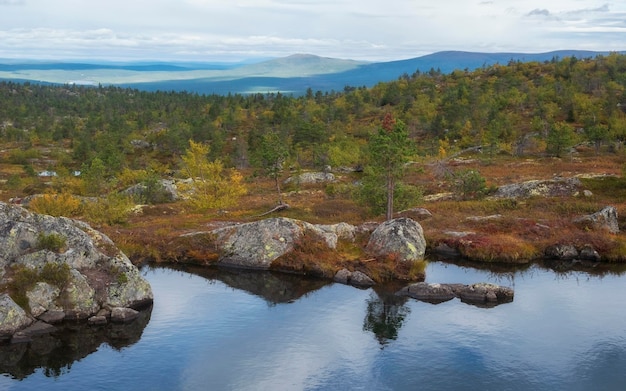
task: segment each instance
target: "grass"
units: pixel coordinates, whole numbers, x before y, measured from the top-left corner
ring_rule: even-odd
[[[544,157],[518,157],[499,155],[487,160],[481,155],[463,156],[463,161],[448,163],[449,168],[456,170],[477,170],[484,179],[487,187],[538,179],[596,174],[602,177],[582,178],[583,188],[591,191],[593,196],[493,200],[489,198],[424,202],[414,207],[424,207],[432,213],[431,217],[415,217],[424,229],[429,252],[442,242],[458,247],[463,255],[475,261],[505,263],[528,262],[541,257],[546,246],[558,243],[571,243],[579,248],[590,243],[608,262],[626,262],[626,242],[623,234],[613,235],[581,229],[572,223],[573,218],[598,211],[608,204],[618,208],[621,226],[626,224],[626,179],[621,177],[626,158],[626,152],[596,155],[590,153],[559,159]],[[209,234],[187,235],[196,232],[207,232],[221,224],[252,221],[275,206],[278,198],[271,180],[255,176],[251,169],[243,173],[249,191],[237,204],[222,212],[191,213],[182,202],[146,206],[141,213],[127,214],[126,202],[111,202],[112,210],[101,207],[92,215],[82,211],[80,216],[104,232],[135,262],[179,262],[214,265],[219,255]],[[299,272],[327,277],[344,267],[352,271],[360,270],[380,281],[391,279],[419,279],[423,267],[417,264],[409,267],[393,260],[369,261],[363,250],[367,239],[365,235],[354,242],[340,242],[336,250],[327,250],[316,237],[298,243],[292,254],[278,260],[273,267],[286,271]],[[290,209],[264,217],[289,217],[319,224],[331,224],[343,221],[355,225],[370,221],[381,221],[383,216],[374,216],[349,198],[356,175],[338,175],[339,182],[331,184],[304,185],[286,190],[284,201],[290,205]],[[411,170],[406,182],[422,187],[425,195],[454,191],[454,184],[445,178],[440,166],[425,162],[422,169]],[[472,233],[467,243],[449,236],[447,230]],[[7,173],[0,165],[0,178],[15,174],[14,166],[6,165]],[[0,195],[7,199],[17,193],[12,190]],[[24,184],[32,179],[23,177]],[[501,217],[484,219],[497,214]]]
[[[15,302],[17,304],[28,312],[30,312],[29,300],[26,294],[30,290],[39,282],[44,282],[57,287],[61,290],[65,288],[71,277],[70,268],[66,263],[47,262],[40,270],[34,269],[21,265],[15,265],[10,269],[8,282],[4,288]]]

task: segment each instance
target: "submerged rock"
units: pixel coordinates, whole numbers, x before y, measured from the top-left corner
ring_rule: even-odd
[[[400,290],[396,295],[403,296],[408,296],[418,300],[436,304],[448,301],[457,297],[463,302],[474,305],[489,307],[505,303],[512,302],[514,297],[514,291],[510,288],[488,283],[480,283],[468,285],[460,284],[445,284],[418,282],[407,286]]]

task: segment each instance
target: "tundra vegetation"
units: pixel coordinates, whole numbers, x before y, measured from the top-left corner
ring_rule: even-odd
[[[626,249],[622,235],[579,228],[571,220],[613,204],[623,216],[626,184],[622,170],[626,159],[626,55],[612,54],[593,58],[556,58],[547,62],[517,62],[443,74],[436,70],[401,75],[397,80],[370,87],[346,86],[343,91],[314,92],[292,97],[280,93],[260,94],[203,95],[166,91],[152,92],[104,86],[46,85],[0,81],[0,200],[23,199],[34,211],[84,219],[109,235],[133,260],[209,263],[217,258],[207,237],[182,235],[229,222],[254,219],[281,203],[290,204],[276,215],[320,223],[380,221],[398,214],[416,218],[423,225],[429,249],[454,241],[464,256],[480,261],[517,262],[539,258],[547,245],[558,243],[593,246],[608,261],[625,261]],[[488,195],[499,186],[528,180],[580,176],[587,195],[494,200]],[[363,253],[363,237],[350,244],[343,243],[326,256],[324,270],[335,269],[348,258],[375,267]],[[308,184],[283,181],[303,171],[329,171],[336,174],[335,182]],[[164,178],[177,184],[181,199],[167,199],[160,184]],[[308,268],[315,261],[304,254],[317,246],[313,243],[300,243],[297,249]],[[151,190],[138,195],[125,192],[128,187],[140,184]],[[449,231],[464,232],[464,239],[450,239]],[[426,208],[431,214],[421,214],[417,208]]]

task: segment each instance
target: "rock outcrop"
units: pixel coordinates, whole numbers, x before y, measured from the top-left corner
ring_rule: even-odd
[[[426,247],[426,243],[421,225],[410,218],[403,217],[387,221],[379,225],[372,233],[365,250],[374,257],[382,257],[384,258],[394,256],[398,261],[407,262],[422,261],[424,257]]]
[[[619,233],[618,216],[617,209],[612,206],[606,206],[601,210],[593,214],[580,217],[574,220],[574,223],[586,229],[601,230],[605,230],[611,233],[615,234]]]
[[[436,304],[448,301],[457,297],[463,302],[474,305],[490,307],[505,303],[512,302],[514,297],[514,291],[510,288],[488,283],[480,283],[468,285],[462,284],[441,284],[433,283],[419,282],[407,286],[399,291],[396,295],[403,296],[408,296],[418,300]]]
[[[299,175],[289,178],[284,181],[285,184],[293,183],[300,184],[307,184],[326,183],[335,182],[336,180],[335,176],[329,172],[306,172]]]
[[[492,197],[495,198],[526,198],[534,196],[546,197],[571,196],[578,194],[582,185],[580,179],[576,178],[557,178],[550,180],[533,180],[521,183],[504,185],[499,187]]]
[[[271,218],[254,222],[229,226],[210,231],[215,238],[216,245],[220,254],[218,265],[226,266],[268,270],[273,261],[289,252],[293,251],[295,243],[300,240],[307,240],[307,236],[317,240],[321,239],[331,250],[336,247],[338,239],[338,232],[344,229],[334,230],[327,226],[323,229],[307,222],[286,218]],[[345,232],[351,232],[348,228]]]
[[[52,323],[64,319],[85,319],[96,314],[101,308],[138,308],[151,303],[153,299],[151,287],[131,262],[112,242],[109,238],[82,222],[62,217],[54,217],[32,213],[21,207],[0,203],[0,286],[5,287],[0,304],[0,325],[0,329],[5,339],[37,319]],[[25,318],[18,308],[26,314]],[[21,321],[15,322],[18,317]]]

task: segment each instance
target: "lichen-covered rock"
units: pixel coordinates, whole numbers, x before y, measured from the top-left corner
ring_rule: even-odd
[[[96,292],[89,284],[85,276],[76,270],[70,270],[71,277],[64,292],[64,310],[68,319],[85,319],[98,311],[100,307],[96,299]]]
[[[31,324],[33,320],[21,307],[14,302],[8,294],[0,294],[0,340],[7,339],[20,330]]]
[[[619,233],[618,215],[616,207],[610,206],[606,206],[601,210],[593,214],[580,217],[574,220],[575,223],[586,229],[605,230],[611,233],[615,234]]]
[[[287,218],[271,218],[250,223],[242,224],[216,229],[211,232],[215,237],[220,254],[219,265],[256,269],[268,269],[273,261],[294,249],[294,244],[299,240],[306,240],[306,235],[310,234],[322,239],[329,248],[335,248],[338,240],[337,234],[325,231],[309,223]]]
[[[337,224],[327,225],[314,225],[318,228],[325,232],[330,233],[336,235],[339,240],[354,241],[357,233],[357,227],[347,223],[343,222]]]
[[[299,175],[289,178],[284,181],[285,184],[293,183],[302,184],[309,184],[322,183],[335,182],[336,180],[335,176],[329,172],[306,172]]]
[[[103,307],[135,307],[152,302],[153,296],[150,286],[131,262],[113,243],[107,236],[93,229],[86,223],[62,217],[55,217],[33,213],[21,207],[0,202],[0,286],[11,287],[14,275],[20,273],[31,276],[32,283],[26,286],[24,294],[28,301],[29,312],[24,312],[31,323],[35,317],[46,322],[57,322],[59,318],[74,319],[84,319],[96,314]],[[0,302],[0,311],[6,312],[11,304],[7,300]]]
[[[59,310],[60,308],[56,303],[61,291],[59,287],[54,286],[45,282],[37,282],[33,288],[26,293],[28,300],[31,316],[37,317],[50,310]]]
[[[576,178],[557,178],[550,180],[533,180],[521,183],[504,185],[499,187],[492,197],[495,198],[526,198],[535,196],[544,197],[573,196],[578,193],[582,185],[580,179]]]
[[[426,243],[421,225],[412,219],[403,217],[401,218],[393,219],[380,224],[372,233],[365,250],[374,257],[384,257],[395,256],[397,260],[404,262],[422,261],[424,258]]]

